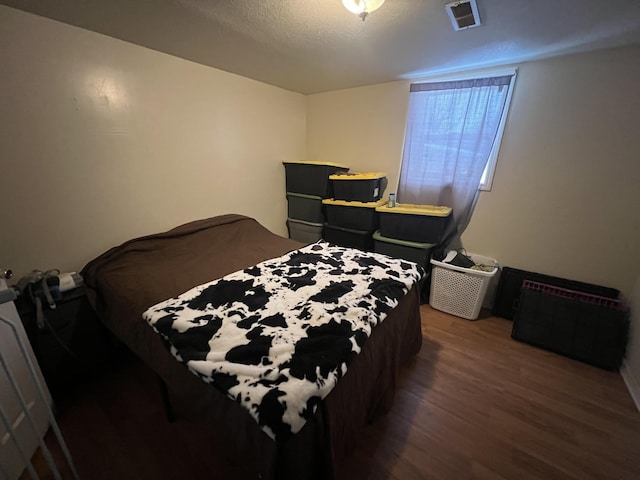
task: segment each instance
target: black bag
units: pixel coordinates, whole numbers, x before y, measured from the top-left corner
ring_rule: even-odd
[[[470,268],[476,265],[474,261],[470,258],[462,248],[456,252],[455,257],[451,261],[447,262],[452,265],[464,268]],[[464,251],[465,253],[461,253]]]

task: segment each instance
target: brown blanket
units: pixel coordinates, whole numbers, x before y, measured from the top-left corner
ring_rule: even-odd
[[[148,307],[196,286],[300,247],[300,243],[274,235],[254,220],[240,215],[226,215],[183,225],[164,233],[135,239],[112,249],[89,263],[82,272],[87,288],[90,301],[108,328],[151,367],[168,385],[172,394],[190,398],[191,404],[201,412],[203,420],[210,422],[247,466],[246,478],[333,478],[334,464],[350,450],[365,424],[390,408],[393,398],[398,367],[420,349],[421,338],[418,289],[413,289],[373,332],[345,375],[303,429],[285,442],[276,442],[269,438],[243,408],[192,374],[172,357],[158,336],[141,317]]]

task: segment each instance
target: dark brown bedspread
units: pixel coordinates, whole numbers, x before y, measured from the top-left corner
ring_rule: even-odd
[[[190,223],[160,234],[134,239],[110,250],[86,265],[82,272],[90,301],[107,327],[165,381],[173,395],[186,398],[219,433],[247,467],[246,478],[328,479],[333,477],[335,463],[344,457],[355,443],[363,427],[375,417],[388,411],[393,401],[398,367],[419,351],[422,342],[418,292],[415,286],[381,324],[375,328],[362,351],[351,364],[347,373],[324,401],[314,417],[307,422],[301,431],[286,441],[279,443],[269,438],[242,407],[192,374],[169,353],[160,338],[142,318],[142,313],[151,306],[196,286],[300,247],[300,243],[273,234],[253,219],[238,215],[226,215]]]

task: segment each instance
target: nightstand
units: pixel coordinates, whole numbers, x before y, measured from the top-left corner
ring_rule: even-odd
[[[43,313],[46,320],[44,328],[38,328],[35,307],[27,298],[19,298],[16,305],[31,344],[48,386],[54,396],[60,389],[71,387],[92,377],[94,373],[103,370],[108,363],[112,346],[110,334],[98,319],[87,299],[83,287],[62,293],[62,298],[56,301],[56,309],[51,309],[43,301]]]

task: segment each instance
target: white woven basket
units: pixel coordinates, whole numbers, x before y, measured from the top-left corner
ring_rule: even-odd
[[[429,304],[435,309],[470,320],[477,320],[491,278],[497,273],[498,265],[495,259],[474,254],[468,254],[476,264],[493,266],[492,270],[488,272],[455,266],[431,259],[431,263],[433,266]]]

